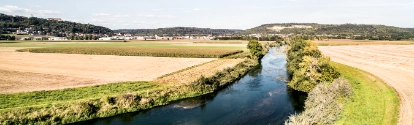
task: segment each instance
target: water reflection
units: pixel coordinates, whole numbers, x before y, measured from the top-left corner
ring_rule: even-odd
[[[102,119],[98,119],[80,123],[81,124],[131,124],[210,124],[214,125],[219,124],[283,124],[289,115],[303,111],[303,103],[306,98],[306,94],[288,89],[285,80],[282,79],[287,77],[285,66],[286,62],[284,58],[284,53],[276,53],[281,49],[272,48],[269,52],[262,60],[261,66],[257,67],[238,81],[224,89],[218,92],[194,98],[177,101],[169,105],[138,112],[125,114],[109,118]]]

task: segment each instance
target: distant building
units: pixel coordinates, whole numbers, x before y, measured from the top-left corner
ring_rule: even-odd
[[[50,40],[69,40],[65,37],[52,37],[50,38],[48,39]]]
[[[62,21],[62,19],[60,18],[47,18],[47,20],[51,20]]]
[[[99,38],[99,40],[112,40],[112,38],[110,37],[102,37],[104,38]]]

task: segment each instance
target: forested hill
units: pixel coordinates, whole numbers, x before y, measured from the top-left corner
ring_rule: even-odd
[[[148,29],[124,29],[114,30],[114,32],[125,33],[127,33],[137,35],[160,35],[158,36],[165,35],[171,36],[176,35],[210,35],[210,34],[214,36],[221,35],[232,35],[240,32],[243,30],[224,29],[214,29],[206,28],[186,27],[173,27],[172,28],[168,28]]]
[[[379,25],[355,24],[327,24],[305,23],[277,23],[273,24],[266,24],[246,30],[240,33],[244,35],[251,34],[297,34],[310,36],[325,35],[329,35],[337,37],[348,38],[371,39],[379,39],[394,40],[414,38],[414,29],[410,28],[400,28],[391,26]]]
[[[18,30],[26,30],[26,28],[30,29],[26,31],[30,33],[34,33],[42,35],[46,35],[47,34],[55,36],[65,36],[71,33],[95,34],[112,34],[112,30],[108,28],[100,26],[96,26],[91,24],[83,24],[74,22],[66,21],[49,20],[41,18],[34,17],[12,16],[0,13],[0,30],[2,34],[9,34]]]

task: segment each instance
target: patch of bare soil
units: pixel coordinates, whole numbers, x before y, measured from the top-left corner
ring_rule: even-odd
[[[116,56],[106,55],[88,55],[70,54],[38,53],[13,52],[18,48],[0,48],[0,89],[0,93],[10,93],[43,90],[50,90],[83,86],[102,84],[126,81],[151,81],[163,75],[196,65],[215,60],[215,58],[179,58],[157,57]]]
[[[320,46],[319,48],[325,56],[330,56],[333,61],[337,62],[361,69],[371,73],[384,80],[385,82],[396,90],[399,96],[400,100],[400,106],[399,125],[414,125],[414,57],[414,45],[379,45],[375,46],[373,45],[371,46]]]

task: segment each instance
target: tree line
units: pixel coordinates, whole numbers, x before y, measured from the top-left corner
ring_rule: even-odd
[[[74,35],[75,33],[90,34],[111,34],[114,32],[110,29],[105,27],[92,25],[93,24],[84,24],[73,22],[67,21],[63,21],[49,20],[41,18],[34,17],[12,16],[0,13],[0,33],[3,34],[11,34],[12,32],[16,32],[16,30],[25,30],[26,28],[30,28],[30,33],[42,35],[49,35],[63,37],[67,37],[70,35]]]
[[[240,32],[240,34],[244,35],[253,34],[290,34],[306,36],[313,38],[324,36],[333,39],[355,39],[386,40],[395,40],[414,39],[414,29],[410,28],[402,28],[390,26],[380,25],[355,24],[327,24],[305,23],[283,23],[279,24],[266,24],[256,27]],[[313,28],[285,28],[279,31],[270,28],[275,26],[284,27],[291,27],[295,25],[311,26]]]
[[[163,36],[183,36],[187,35],[192,36],[204,36],[211,35],[215,36],[222,35],[232,35],[242,31],[243,30],[223,29],[215,29],[205,28],[187,27],[174,27],[170,28],[166,28],[150,29],[122,29],[114,30],[114,32],[125,33],[136,35],[145,36],[150,36],[154,35]]]

